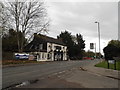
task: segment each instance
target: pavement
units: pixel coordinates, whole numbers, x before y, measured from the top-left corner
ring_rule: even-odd
[[[81,85],[82,87],[87,88],[120,88],[119,85],[120,76],[119,78],[120,71],[109,69],[97,67],[93,66],[99,62],[95,63],[97,62],[94,63],[86,66],[75,68],[74,67],[72,71],[71,69],[71,74],[69,71],[69,78],[68,76],[64,77],[60,76],[63,78],[68,82],[73,82]],[[103,61],[102,59],[101,62]]]
[[[118,75],[120,75],[120,71],[111,69],[108,69],[100,67],[95,67],[94,65],[98,63],[92,63],[94,64],[90,65],[83,67],[83,68],[89,72],[91,72],[95,74],[101,75],[109,77],[120,80],[120,76]],[[102,59],[101,62],[103,61]]]

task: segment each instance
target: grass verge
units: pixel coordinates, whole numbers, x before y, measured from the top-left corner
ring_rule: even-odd
[[[103,61],[95,65],[97,67],[108,68],[108,64],[107,61]],[[116,62],[116,70],[120,70],[120,62]],[[114,69],[114,64],[109,64],[109,69]]]

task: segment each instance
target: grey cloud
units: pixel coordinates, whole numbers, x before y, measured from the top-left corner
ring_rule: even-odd
[[[95,31],[97,27],[96,26],[94,22],[96,20],[97,20],[101,21],[101,25],[102,27],[102,23],[103,21],[103,27],[104,25],[105,27],[104,22],[108,23],[109,26],[105,26],[108,28],[102,28],[105,29],[104,31],[108,31],[107,29],[111,30],[112,33],[112,27],[117,27],[115,26],[110,25],[112,24],[114,25],[113,21],[115,17],[116,19],[117,17],[117,10],[115,10],[114,5],[115,7],[117,3],[107,3],[109,2],[102,3],[98,3],[92,2],[88,3],[74,2],[76,3],[66,2],[55,2],[57,3],[52,3],[52,5],[56,5],[54,7],[55,12],[54,14],[56,15],[53,15],[53,19],[52,20],[54,25],[55,23],[56,27],[61,27],[61,28],[73,30],[74,32],[79,33],[78,31],[80,30],[82,32],[82,29],[83,30],[87,30],[83,32],[87,32],[87,31],[92,33],[97,32]],[[115,23],[117,22],[116,20]],[[106,36],[105,38],[107,38]],[[59,32],[59,29],[58,30]]]

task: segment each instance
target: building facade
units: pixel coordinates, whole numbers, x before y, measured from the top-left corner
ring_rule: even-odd
[[[38,34],[34,34],[34,38],[25,48],[26,52],[28,52],[32,54],[36,55],[36,60],[39,61],[60,61],[67,60],[67,46],[62,42],[63,41],[59,39],[55,39],[44,35]]]

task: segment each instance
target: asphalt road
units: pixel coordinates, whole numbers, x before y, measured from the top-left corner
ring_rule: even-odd
[[[23,82],[29,80],[31,80],[44,77],[55,73],[64,71],[70,69],[78,67],[82,67],[84,66],[91,65],[91,64],[99,62],[99,60],[82,60],[80,61],[60,61],[52,62],[48,62],[41,64],[36,64],[23,66],[13,67],[6,67],[2,69],[2,88],[4,88],[17,83]]]
[[[6,67],[2,69],[2,87],[4,88],[14,84],[29,80],[31,80],[44,77],[55,73],[64,71],[72,68],[79,67],[87,66],[88,65],[99,62],[99,60],[83,60],[79,61],[61,61],[51,62],[47,62],[42,64],[28,65],[24,66],[12,67]]]

